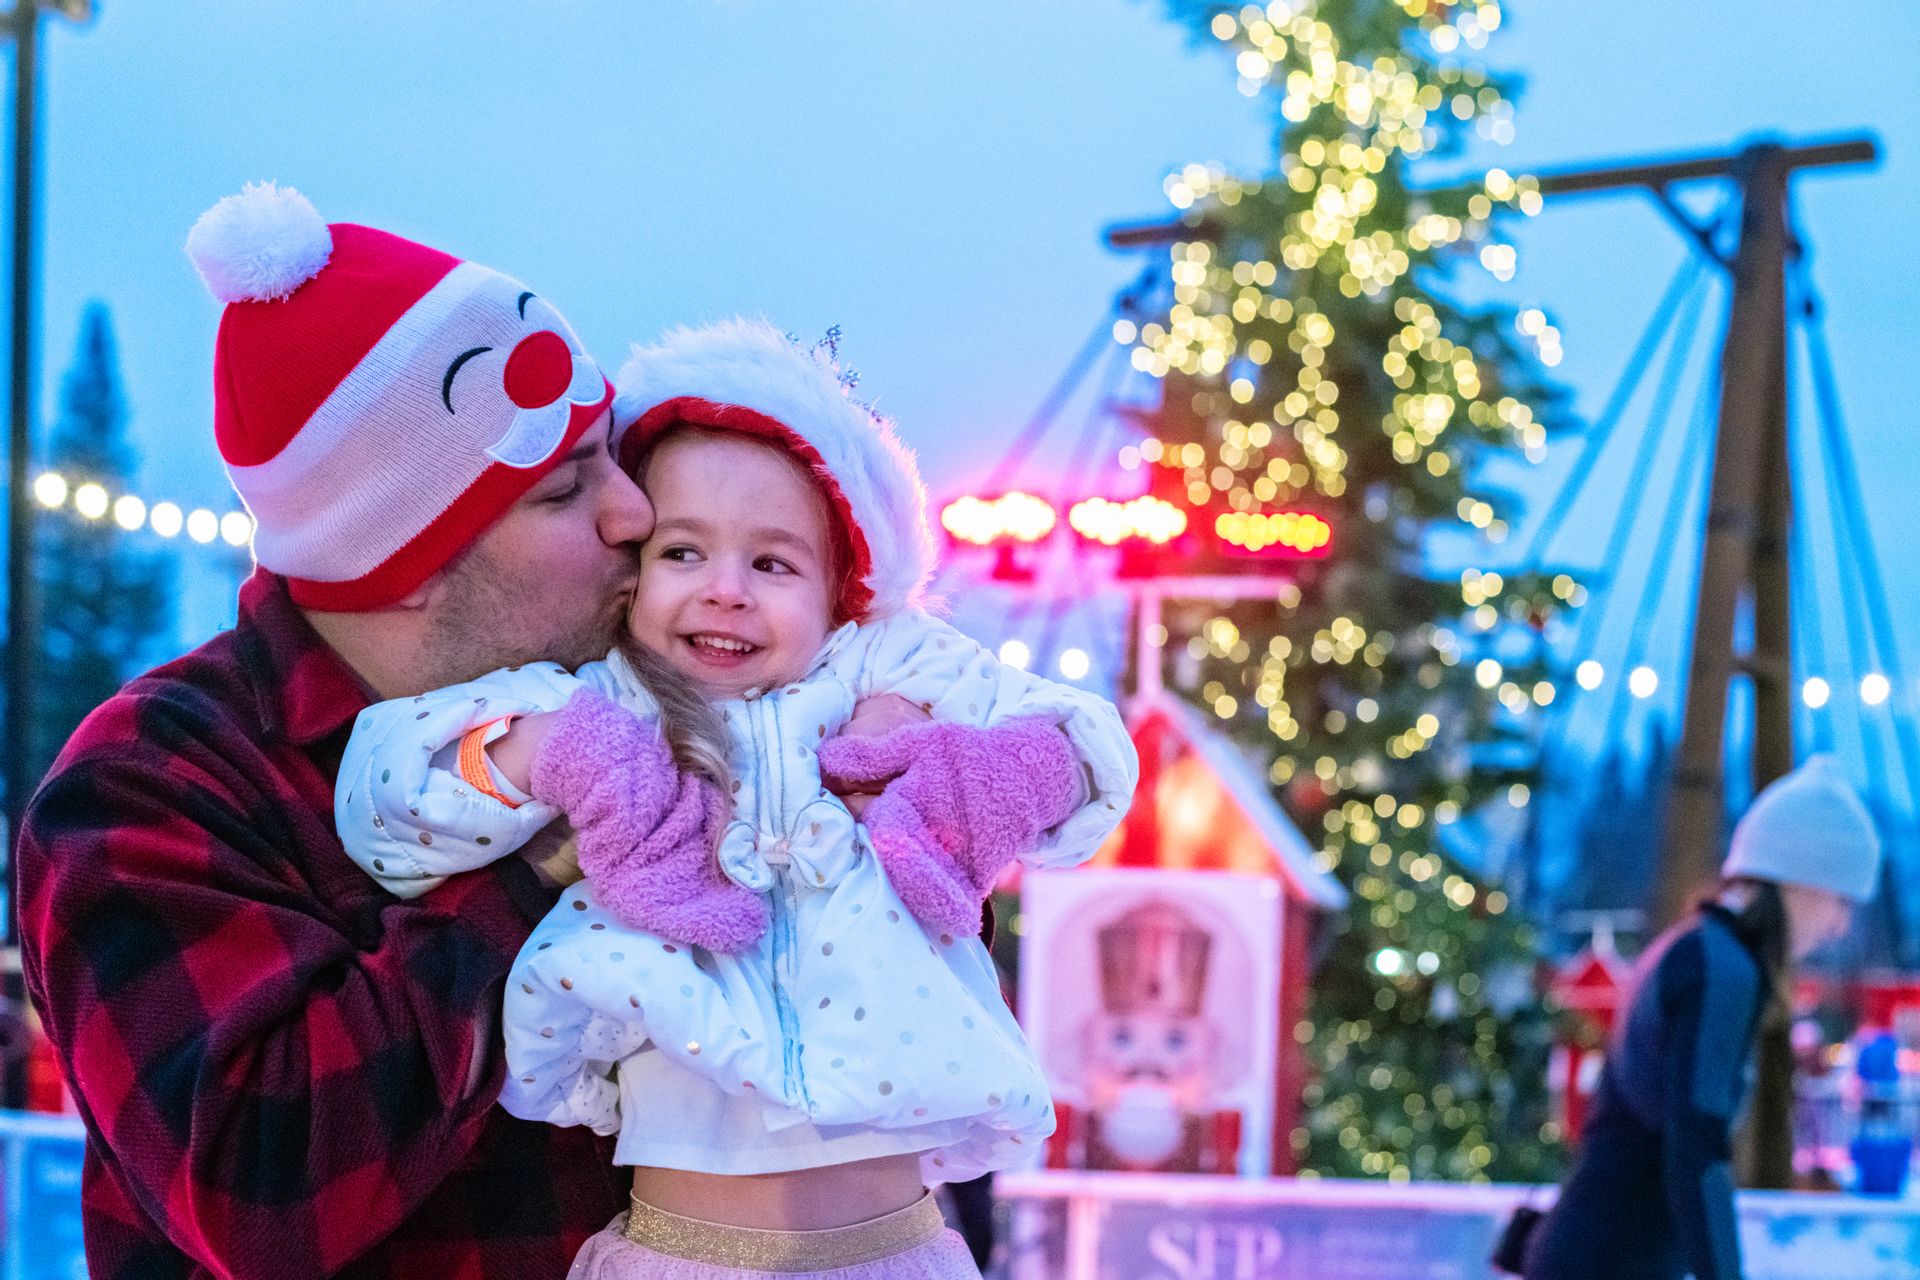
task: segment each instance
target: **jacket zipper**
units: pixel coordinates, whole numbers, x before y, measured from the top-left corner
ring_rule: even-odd
[[[790,1098],[797,1095],[810,1113],[813,1105],[806,1087],[803,1059],[804,1049],[790,992],[797,983],[797,889],[792,880],[790,862],[767,863],[775,881],[771,904],[772,962],[770,980],[781,1037],[783,1069],[782,1095]],[[764,820],[757,824],[763,835],[770,826],[785,827],[778,819],[786,798],[783,794],[767,795],[772,778],[760,776],[756,806]],[[754,716],[767,718],[758,724],[763,740],[771,745],[774,758],[779,759],[778,721],[765,697],[752,704]]]

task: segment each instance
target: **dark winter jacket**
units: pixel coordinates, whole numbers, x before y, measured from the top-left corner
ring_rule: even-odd
[[[1529,1242],[1528,1280],[1635,1280],[1739,1280],[1741,1273],[1730,1162],[1732,1129],[1747,1088],[1748,1066],[1768,987],[1764,969],[1724,908],[1709,904],[1697,918],[1667,933],[1641,962],[1631,1003],[1605,1064],[1578,1162],[1553,1210]]]

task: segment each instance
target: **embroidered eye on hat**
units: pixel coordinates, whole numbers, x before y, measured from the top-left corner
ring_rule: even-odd
[[[208,288],[224,304],[215,353],[215,435],[232,482],[257,524],[253,553],[261,566],[286,578],[297,604],[327,611],[362,611],[386,606],[410,594],[468,545],[562,460],[611,405],[612,389],[557,310],[522,285],[493,270],[383,231],[347,223],[327,224],[297,190],[258,182],[211,208],[193,227],[185,247]]]

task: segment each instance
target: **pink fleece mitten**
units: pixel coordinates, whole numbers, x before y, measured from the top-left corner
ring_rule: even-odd
[[[606,909],[626,924],[714,951],[737,951],[758,939],[768,927],[769,910],[761,896],[733,882],[720,869],[714,851],[728,812],[727,799],[706,779],[681,775],[656,726],[640,720],[596,693],[582,690],[566,705],[532,761],[530,792],[568,814],[577,835],[580,865]]]
[[[1062,730],[1043,719],[1022,717],[985,729],[950,723],[924,723],[898,729],[882,737],[839,737],[823,743],[818,753],[821,772],[827,783],[857,787],[887,781],[885,789],[868,807],[862,819],[889,880],[909,910],[925,924],[954,934],[977,935],[981,926],[980,904],[1004,869],[1021,853],[1035,850],[1042,832],[1070,816],[1079,794],[1081,766]]]

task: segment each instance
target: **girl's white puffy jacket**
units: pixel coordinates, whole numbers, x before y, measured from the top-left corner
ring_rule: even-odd
[[[841,627],[798,683],[722,705],[734,736],[735,812],[719,851],[727,875],[770,898],[773,924],[759,943],[736,955],[709,953],[625,926],[599,907],[590,881],[573,886],[528,940],[510,974],[504,1007],[508,1076],[501,1103],[521,1117],[618,1133],[619,1162],[729,1174],[773,1172],[918,1151],[929,1181],[963,1178],[1019,1162],[1054,1128],[1050,1097],[1027,1043],[1005,1007],[990,957],[980,940],[928,934],[904,909],[847,808],[822,788],[815,753],[864,696],[890,692],[928,706],[935,719],[985,726],[1033,714],[1059,722],[1087,767],[1089,799],[1024,860],[1035,866],[1068,866],[1088,858],[1125,814],[1138,766],[1115,709],[1103,699],[1002,665],[972,640],[915,609],[879,622]],[[379,704],[360,714],[336,792],[341,835],[351,856],[395,892],[406,896],[509,852],[559,815],[536,801],[514,810],[472,790],[448,766],[451,748],[467,730],[506,714],[558,710],[584,685],[645,716],[656,707],[618,653],[573,675],[550,663],[529,664],[418,698]]]

